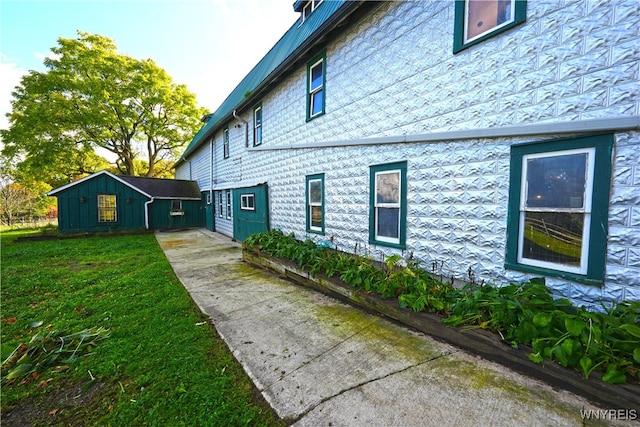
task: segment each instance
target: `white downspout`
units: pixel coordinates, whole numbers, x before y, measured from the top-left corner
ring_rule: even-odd
[[[149,201],[145,202],[145,228],[148,229],[149,229],[149,205],[154,202],[154,197],[151,197],[151,198]]]

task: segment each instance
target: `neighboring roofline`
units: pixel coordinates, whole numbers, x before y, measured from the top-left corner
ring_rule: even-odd
[[[94,178],[100,175],[106,175],[114,179],[132,189],[147,197],[154,198],[142,190],[125,181],[121,179],[117,176],[105,170],[103,170],[93,174],[58,188],[50,191],[45,195],[49,196],[53,196],[58,193],[79,184]]]
[[[232,108],[227,111],[220,111],[223,115],[211,123],[206,123],[194,137],[190,143],[173,166],[175,168],[187,161],[188,157],[204,144],[213,135],[232,119],[234,111],[241,111],[257,102],[263,95],[266,89],[282,75],[298,64],[302,57],[317,44],[325,39],[328,33],[337,28],[340,23],[353,12],[365,4],[369,3],[375,6],[379,2],[368,2],[364,0],[346,0],[302,42],[278,65],[264,78],[258,83],[249,96],[241,100]],[[257,68],[259,64],[267,58],[288,32],[299,26],[297,19],[290,28],[270,50],[243,79],[229,95],[229,98]],[[226,100],[211,116],[212,119],[225,104]]]
[[[345,140],[323,141],[273,145],[262,145],[248,149],[252,151],[263,151],[336,147],[409,143],[425,143],[486,138],[513,137],[523,137],[541,135],[583,134],[636,130],[640,130],[640,116],[622,116],[609,118],[562,122],[545,122],[526,125],[456,130],[418,134],[408,134]]]
[[[148,198],[155,200],[185,200],[200,201],[201,198],[175,196],[171,197],[161,196],[153,196],[132,184],[122,179],[117,175],[111,173],[105,170],[102,170],[81,179],[65,185],[56,189],[50,191],[45,195],[49,196],[53,196],[60,192],[64,191],[69,188],[87,181],[101,175],[106,175],[112,178]],[[134,178],[164,179],[166,178],[160,178],[140,177],[134,176]],[[193,182],[189,180],[176,180],[166,179],[175,182],[181,181],[190,182]]]

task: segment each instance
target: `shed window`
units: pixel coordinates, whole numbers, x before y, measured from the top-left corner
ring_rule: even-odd
[[[172,200],[171,205],[171,211],[174,212],[182,212],[182,201],[180,200]]]
[[[102,194],[98,196],[98,222],[117,222],[117,216],[116,195]]]

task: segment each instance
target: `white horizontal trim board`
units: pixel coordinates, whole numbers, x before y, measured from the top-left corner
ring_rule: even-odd
[[[306,143],[298,143],[274,145],[270,146],[268,144],[250,148],[250,151],[262,151],[318,148],[365,145],[380,145],[387,144],[436,142],[482,138],[515,137],[542,135],[555,135],[579,133],[583,134],[614,131],[640,130],[640,116],[619,117],[565,122],[554,122],[515,126],[447,131],[422,134],[404,135],[333,141],[326,141]]]

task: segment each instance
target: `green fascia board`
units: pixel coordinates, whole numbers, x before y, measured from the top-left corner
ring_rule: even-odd
[[[255,93],[257,89],[267,84],[283,71],[282,67],[286,68],[290,60],[298,59],[299,49],[303,49],[313,44],[317,39],[321,37],[334,18],[338,18],[361,5],[361,2],[342,0],[325,0],[318,7],[301,25],[299,18],[282,37],[237,86],[210,117],[206,123],[195,136],[185,150],[175,166],[183,162],[185,158],[201,146],[209,136],[233,118],[233,112],[248,102],[255,103],[250,95],[245,95]]]

